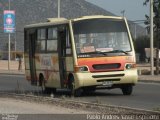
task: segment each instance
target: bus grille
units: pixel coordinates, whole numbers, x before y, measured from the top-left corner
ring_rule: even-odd
[[[115,63],[113,64],[98,64],[91,66],[96,70],[109,69],[116,69],[121,67],[121,64],[119,63]]]

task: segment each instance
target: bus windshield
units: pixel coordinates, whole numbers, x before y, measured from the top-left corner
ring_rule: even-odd
[[[102,18],[104,19],[94,19],[75,21],[73,24],[74,36],[77,54],[79,55],[84,54],[89,54],[94,53],[93,56],[99,54],[104,55],[108,53],[117,53],[120,55],[127,54],[127,52],[131,51],[131,47],[128,34],[126,25],[124,20],[114,19],[106,19]]]

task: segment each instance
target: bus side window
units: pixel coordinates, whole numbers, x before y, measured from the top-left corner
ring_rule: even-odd
[[[66,34],[66,55],[71,55],[72,54],[71,45],[71,40],[70,33],[67,27]]]
[[[57,51],[57,45],[58,47],[57,43],[58,35],[57,28],[48,28],[48,32],[47,45],[47,52],[52,52]]]
[[[36,50],[37,54],[39,52],[45,52],[46,48],[46,29],[38,29],[37,39],[36,44]]]

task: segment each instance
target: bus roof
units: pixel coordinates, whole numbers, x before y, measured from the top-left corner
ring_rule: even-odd
[[[48,26],[53,25],[64,24],[69,23],[69,20],[65,18],[47,18],[47,22],[39,23],[27,25],[26,24],[25,28],[40,27]]]
[[[39,23],[27,25],[24,27],[26,28],[41,27],[53,25],[57,25],[69,23],[69,20],[65,18],[47,18],[47,22],[41,23]],[[126,18],[122,17],[112,16],[96,15],[92,15],[90,16],[83,16],[79,18],[71,19],[73,21],[77,21],[89,19],[104,18],[117,19],[121,19],[121,20]]]
[[[78,21],[88,19],[94,19],[99,18],[103,18],[116,19],[125,19],[125,17],[123,17],[111,16],[97,15],[94,15],[90,16],[81,16],[83,17],[73,19],[73,21]]]

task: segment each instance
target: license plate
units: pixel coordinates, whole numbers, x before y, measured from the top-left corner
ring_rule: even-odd
[[[105,81],[101,84],[104,86],[111,87],[113,85],[113,81]]]

